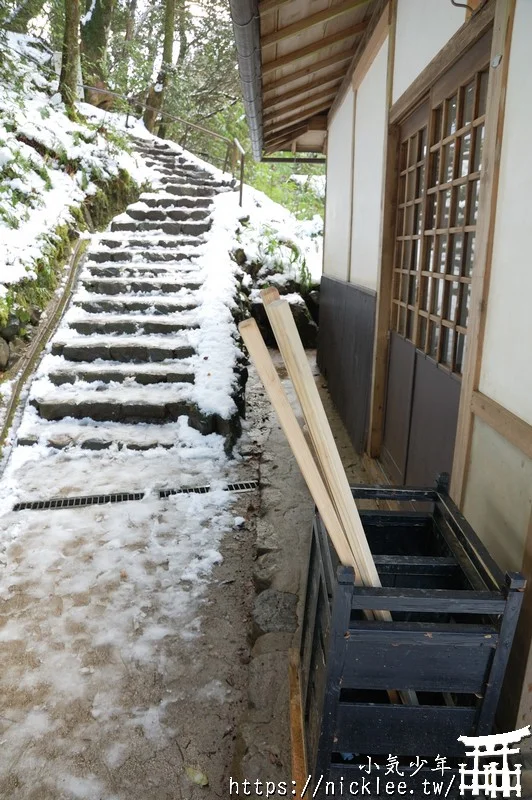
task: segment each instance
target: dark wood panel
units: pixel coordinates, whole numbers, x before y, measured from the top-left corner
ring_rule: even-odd
[[[356,451],[362,453],[366,445],[369,417],[376,304],[375,292],[324,275],[321,282],[320,305],[320,330],[318,338],[318,367],[327,380],[332,399],[347,429]]]
[[[343,674],[342,689],[389,689],[439,692],[479,693],[483,691],[494,650],[492,639],[481,640],[482,635],[465,634],[461,636],[433,633],[430,637],[422,632],[402,636],[388,635],[386,639],[378,631],[373,637],[367,630],[358,634],[350,628]]]
[[[460,381],[436,365],[436,363],[417,350],[416,358],[409,447],[405,482],[410,485],[429,485],[433,483],[437,475],[443,472],[451,473],[457,424],[461,386]]]
[[[413,344],[404,339],[395,332],[391,332],[386,406],[382,455],[382,461],[393,482],[399,484],[404,484],[405,480],[410,424],[412,395],[414,378],[416,350]],[[427,484],[433,483],[432,478]]]
[[[395,705],[369,705],[353,703],[340,703],[338,711],[335,746],[339,752],[352,751],[359,754],[386,755],[390,753],[398,755],[435,755],[443,753],[448,757],[463,754],[463,745],[457,741],[458,736],[473,733],[477,710],[471,707],[431,707]],[[423,752],[419,754],[420,741],[425,742]],[[449,746],[454,740],[454,746],[450,751]]]

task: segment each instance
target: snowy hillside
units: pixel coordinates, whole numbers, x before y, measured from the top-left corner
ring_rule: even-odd
[[[128,146],[102,123],[87,122],[81,115],[78,122],[69,120],[57,91],[57,82],[52,67],[51,54],[37,39],[8,33],[6,40],[0,44],[0,297],[6,297],[9,287],[27,278],[32,279],[57,240],[57,226],[74,222],[75,211],[87,197],[95,195],[100,187],[123,170],[139,183],[149,177],[149,172],[124,148]]]

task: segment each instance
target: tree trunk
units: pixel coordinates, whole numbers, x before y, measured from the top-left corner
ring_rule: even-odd
[[[126,42],[132,41],[134,37],[135,27],[135,21],[137,4],[137,0],[129,0],[128,7],[128,15],[126,24],[125,37],[124,37]]]
[[[59,84],[59,89],[64,103],[70,113],[74,112],[74,104],[77,98],[78,70],[80,52],[79,45],[80,9],[79,0],[65,0],[65,21],[62,60],[62,66]]]
[[[165,89],[167,85],[172,64],[173,52],[173,44],[175,24],[175,16],[176,0],[166,0],[165,7],[164,36],[163,53],[161,69],[157,78],[156,84],[151,86],[147,98],[147,107],[144,114],[144,124],[148,131],[153,132],[159,112],[163,104]]]
[[[26,33],[27,31],[29,22],[34,18],[39,15],[44,5],[45,0],[22,0],[8,17],[6,24],[8,30],[18,33]]]
[[[114,7],[115,0],[86,0],[85,9],[88,18],[81,23],[81,43],[82,67],[84,82],[88,87],[95,87],[102,90],[106,88],[106,62],[108,35]],[[110,99],[104,93],[96,92],[87,87],[85,91],[85,100],[96,105],[107,105]]]

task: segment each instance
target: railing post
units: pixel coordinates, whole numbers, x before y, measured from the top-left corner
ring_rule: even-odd
[[[240,187],[239,204],[242,208],[243,196],[244,175],[245,173],[245,154],[241,154],[240,165]]]

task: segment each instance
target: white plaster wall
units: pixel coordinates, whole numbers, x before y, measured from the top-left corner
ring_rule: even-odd
[[[481,420],[475,417],[470,467],[463,512],[465,516],[487,547],[490,553],[502,569],[520,570],[532,504],[532,461]]]
[[[350,281],[355,284],[376,290],[377,286],[380,251],[381,220],[382,214],[382,193],[384,173],[384,151],[386,131],[386,110],[388,39],[386,39],[367,73],[356,94],[355,136],[354,143],[353,216],[351,248]]]
[[[530,131],[532,127],[532,108],[530,82],[532,67],[532,52],[530,46],[532,27],[532,0],[518,0],[512,37],[494,238],[494,243],[480,384],[481,391],[532,425],[532,265],[530,231],[530,187],[532,183],[532,152],[530,148]]]
[[[392,93],[393,103],[398,99],[465,21],[465,9],[452,6],[450,0],[398,0],[395,52],[393,89]]]
[[[324,251],[324,274],[343,280],[348,280],[349,245],[351,233],[352,179],[354,111],[354,92],[350,89],[333,118],[328,129],[327,158],[327,179]]]

